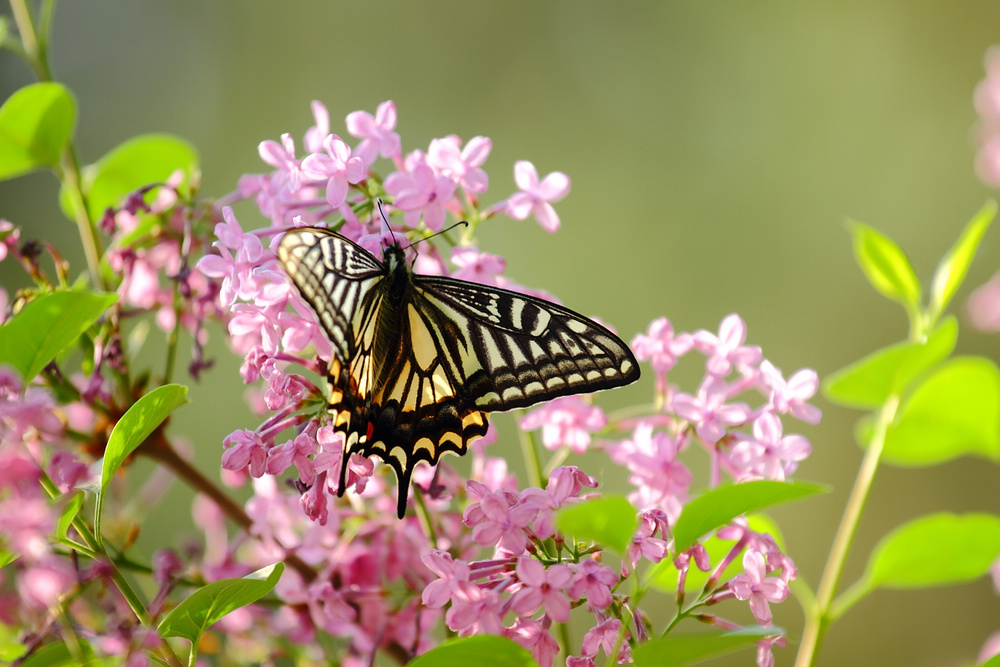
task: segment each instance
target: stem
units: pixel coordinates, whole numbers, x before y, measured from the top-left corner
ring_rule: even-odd
[[[227,495],[216,484],[206,477],[178,454],[162,434],[162,430],[159,430],[136,450],[165,465],[193,489],[208,496],[226,516],[244,531],[249,533],[252,526],[252,521],[240,505]],[[307,581],[313,581],[317,576],[316,570],[303,561],[296,554],[286,552],[284,560],[291,567],[297,571]]]
[[[543,468],[533,433],[522,429],[518,429],[519,436],[522,447],[522,451],[527,469],[529,482],[530,485],[539,488],[545,488]]]
[[[842,517],[818,589],[814,613],[808,615],[794,667],[808,667],[812,665],[826,631],[834,618],[831,611],[834,596],[854,537],[878,467],[885,442],[888,427],[893,422],[900,403],[899,395],[893,394],[887,400],[880,411],[873,436],[864,457]]]

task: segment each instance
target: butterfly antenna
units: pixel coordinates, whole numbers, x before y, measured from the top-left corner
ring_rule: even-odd
[[[421,242],[429,240],[439,235],[443,235],[459,226],[468,226],[468,222],[463,220],[455,223],[452,225],[440,231],[419,239],[410,244],[407,248],[410,248]]]
[[[385,211],[383,203],[381,199],[376,200],[378,209],[384,224],[392,236],[394,245],[398,245],[398,241],[396,238],[389,222],[387,213]]]

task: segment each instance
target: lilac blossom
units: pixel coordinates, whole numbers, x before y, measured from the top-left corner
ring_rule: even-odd
[[[569,193],[570,181],[566,175],[560,172],[552,172],[540,181],[537,171],[532,163],[525,161],[519,161],[515,164],[514,173],[515,181],[520,190],[508,199],[506,205],[507,214],[514,219],[523,220],[532,214],[545,230],[551,232],[557,231],[560,225],[560,220],[551,204],[562,199]]]
[[[739,600],[749,600],[752,613],[758,622],[765,627],[771,625],[771,614],[769,603],[783,602],[789,592],[787,584],[780,578],[766,576],[765,561],[763,555],[752,549],[748,549],[745,553],[743,558],[744,574],[737,575],[730,584],[730,588]]]

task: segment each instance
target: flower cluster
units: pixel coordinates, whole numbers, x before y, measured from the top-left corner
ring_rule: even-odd
[[[487,456],[483,445],[497,438],[495,429],[472,448],[472,475],[467,483],[444,462],[432,470],[418,466],[414,476],[430,533],[413,516],[396,523],[385,479],[370,460],[354,455],[346,472],[349,503],[335,498],[341,465],[341,438],[326,421],[322,390],[292,365],[321,373],[333,352],[314,315],[283,274],[274,253],[275,238],[291,226],[326,224],[378,256],[389,235],[419,237],[443,230],[448,213],[472,223],[448,254],[429,244],[422,245],[415,271],[519,289],[503,273],[504,260],[474,248],[475,226],[502,211],[517,219],[533,214],[544,228],[554,232],[560,221],[550,205],[568,192],[569,180],[558,172],[540,180],[529,162],[515,165],[515,179],[521,191],[490,207],[478,206],[490,182],[482,168],[492,144],[481,136],[464,144],[455,136],[433,140],[427,150],[402,154],[394,104],[386,101],[374,115],[358,111],[347,116],[346,128],[359,142],[354,148],[330,130],[326,108],[314,102],[315,125],[305,133],[305,156],[298,159],[293,139],[261,143],[260,155],[275,171],[241,179],[239,195],[252,198],[272,226],[246,232],[230,208],[223,208],[214,252],[200,259],[197,269],[216,282],[235,350],[246,357],[241,372],[245,382],[264,381],[263,404],[270,415],[257,429],[236,431],[227,438],[222,467],[254,479],[255,494],[248,507],[258,545],[251,560],[261,563],[291,549],[321,575],[279,587],[285,601],[306,603],[311,628],[351,639],[348,654],[361,657],[375,649],[421,651],[432,639],[406,635],[397,615],[442,621],[457,634],[503,634],[528,648],[542,665],[552,665],[560,647],[550,628],[567,621],[573,608],[585,608],[594,622],[566,664],[591,665],[600,651],[626,660],[633,645],[655,632],[645,615],[615,589],[645,563],[672,558],[680,573],[693,563],[716,578],[686,613],[731,597],[747,601],[759,623],[770,624],[768,603],[782,600],[795,567],[767,535],[734,527],[732,552],[714,564],[699,545],[681,555],[672,551],[671,526],[692,494],[692,474],[680,457],[692,441],[700,443],[712,459],[711,487],[722,483],[724,473],[737,481],[787,478],[811,451],[803,436],[783,434],[782,416],[791,415],[815,424],[820,415],[808,402],[818,387],[815,373],[804,369],[787,380],[755,347],[745,345],[746,326],[735,314],[726,318],[717,334],[704,331],[676,334],[667,319],[657,320],[631,343],[638,359],[650,362],[656,377],[656,410],[642,417],[614,420],[585,396],[556,399],[522,416],[520,428],[541,431],[541,444],[553,454],[545,486],[520,488],[503,459]],[[598,482],[574,465],[556,467],[560,460],[596,448],[629,471],[639,528],[617,568],[603,563],[601,547],[567,546],[554,521],[557,510],[593,493]],[[696,393],[686,394],[668,382],[667,374],[679,359],[693,351],[705,356],[706,377]],[[388,623],[383,593],[402,583],[420,597],[395,610],[398,622]],[[394,221],[389,229],[358,212],[373,210],[374,198],[390,197]],[[292,469],[299,495],[291,498],[270,480]],[[730,563],[745,550],[745,574],[720,582]],[[735,400],[751,389],[764,396],[758,408]],[[342,530],[362,519],[354,540],[344,541]],[[380,157],[392,166],[385,179],[374,172]],[[293,518],[296,503],[305,522]],[[406,554],[389,548],[403,542]]]
[[[787,379],[754,347],[746,345],[746,326],[736,314],[724,319],[719,331],[678,332],[662,317],[630,343],[656,379],[652,404],[613,415],[585,395],[558,398],[519,416],[531,483],[521,484],[504,458],[487,453],[504,435],[494,426],[470,447],[471,473],[458,473],[447,461],[414,469],[411,514],[398,521],[387,466],[357,455],[343,461],[343,438],[331,425],[321,380],[335,354],[314,313],[291,285],[275,254],[275,242],[289,227],[326,225],[377,255],[394,239],[422,240],[441,232],[412,258],[415,271],[528,292],[504,274],[505,260],[475,247],[476,227],[502,213],[516,220],[532,216],[549,232],[561,225],[552,204],[567,194],[570,180],[558,171],[542,178],[528,161],[514,165],[517,192],[491,205],[479,205],[491,182],[483,168],[491,149],[490,139],[447,136],[406,154],[396,128],[396,108],[387,101],[373,114],[355,111],[345,119],[352,143],[331,132],[326,107],[313,103],[314,126],[305,133],[302,158],[290,136],[260,144],[259,153],[272,172],[242,177],[237,191],[213,208],[197,203],[194,184],[182,174],[139,190],[105,214],[99,226],[108,237],[109,284],[121,301],[90,333],[82,372],[66,380],[55,363],[44,376],[62,399],[0,368],[0,519],[5,549],[21,556],[16,567],[5,569],[0,596],[12,599],[1,620],[40,628],[47,613],[98,580],[112,587],[111,568],[100,559],[76,571],[52,547],[60,516],[48,496],[95,484],[87,465],[57,442],[73,435],[97,460],[115,422],[144,390],[149,374],[136,374],[120,321],[146,312],[175,342],[182,329],[194,340],[193,376],[211,365],[201,357],[209,318],[224,322],[232,349],[244,359],[240,371],[262,424],[233,431],[223,442],[223,480],[232,486],[251,482],[253,495],[242,508],[226,500],[222,488],[204,487],[192,510],[205,544],[157,552],[150,566],[157,593],[146,609],[155,617],[170,609],[170,592],[190,581],[232,579],[280,560],[288,566],[275,591],[283,605],[242,608],[219,621],[229,659],[252,662],[284,652],[316,661],[329,660],[319,633],[338,638],[341,664],[368,665],[377,651],[403,662],[436,646],[443,626],[460,636],[485,633],[505,636],[529,650],[541,666],[589,667],[604,660],[629,661],[635,648],[689,618],[730,630],[739,624],[704,610],[725,601],[742,600],[758,624],[771,627],[771,604],[784,600],[796,567],[765,530],[738,519],[708,539],[678,550],[673,530],[687,503],[701,491],[731,481],[786,480],[810,451],[808,440],[783,433],[787,416],[815,424],[821,415],[809,402],[816,390],[816,373],[803,369]],[[569,458],[597,451],[625,472],[636,529],[626,543],[613,548],[562,532],[560,510],[612,494]],[[154,631],[128,623],[126,609],[111,595],[107,617],[121,629],[111,633],[86,628],[98,653],[143,664],[146,652],[166,650]],[[0,220],[0,258],[15,254],[33,275],[45,281],[32,249],[18,248],[19,230]],[[673,366],[696,353],[704,359],[705,379],[690,394],[669,381]],[[675,594],[679,612],[668,628],[639,604],[651,590]],[[160,431],[139,450],[179,470],[186,464]],[[229,204],[251,198],[270,224],[257,230],[243,225]],[[710,457],[710,478],[697,482],[686,459],[699,448]],[[783,639],[777,632],[759,640],[758,664],[767,667]],[[165,487],[158,470],[143,492],[148,502]],[[562,630],[571,617],[588,628],[577,638]],[[373,220],[378,199],[388,201],[389,221]],[[227,516],[246,529],[229,539],[225,524]],[[447,227],[448,216],[469,224],[456,234]],[[346,479],[347,497],[338,498],[340,478]]]

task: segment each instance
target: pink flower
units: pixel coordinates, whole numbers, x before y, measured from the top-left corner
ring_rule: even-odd
[[[583,453],[591,443],[591,433],[599,431],[607,425],[607,419],[601,409],[586,402],[577,395],[558,398],[529,413],[520,420],[519,426],[525,430],[533,430],[542,427],[542,440],[545,447],[551,450],[556,450],[563,446],[568,446],[574,453]]]
[[[470,571],[468,563],[460,560],[455,561],[450,553],[437,549],[433,549],[422,556],[422,562],[439,578],[427,584],[422,593],[421,599],[426,606],[433,608],[443,607],[449,601],[462,583],[468,583],[470,579]]]
[[[619,444],[612,451],[612,459],[626,466],[632,472],[629,481],[637,487],[637,492],[630,497],[630,501],[642,508],[660,507],[674,520],[680,514],[682,498],[687,495],[692,476],[690,470],[677,458],[686,437],[682,434],[676,441],[665,432],[654,432],[653,424],[641,420],[634,430],[632,439]]]
[[[746,335],[746,325],[738,315],[732,313],[723,319],[717,336],[705,330],[699,330],[693,334],[693,344],[696,349],[709,356],[706,362],[706,368],[710,374],[723,379],[731,372],[733,365],[750,366],[758,363],[762,359],[761,349],[757,346],[744,346]]]
[[[528,540],[527,529],[539,511],[533,506],[510,501],[512,496],[516,499],[518,495],[507,491],[486,492],[480,501],[472,504],[464,512],[464,523],[473,528],[472,538],[474,542],[483,546],[497,546],[515,555],[524,553]],[[479,483],[470,481],[467,485],[470,491]]]
[[[672,407],[678,416],[696,425],[696,433],[705,443],[714,444],[725,436],[727,427],[737,426],[746,423],[751,414],[750,407],[743,403],[727,404],[727,388],[725,382],[709,375],[703,382],[696,397],[681,392],[673,398]]]
[[[686,332],[675,336],[672,325],[667,318],[658,318],[651,323],[646,334],[636,334],[631,343],[631,348],[639,361],[650,360],[654,371],[664,374],[674,366],[678,358],[688,352],[692,347],[693,343],[692,336]]]
[[[733,448],[730,458],[734,463],[747,473],[767,479],[783,481],[786,475],[791,475],[797,467],[798,462],[808,457],[811,452],[811,445],[805,438],[799,435],[783,436],[781,420],[772,413],[765,412],[756,419],[753,426],[753,439],[741,437]]]
[[[260,143],[258,149],[259,155],[264,162],[276,168],[277,171],[273,178],[273,185],[282,188],[286,187],[293,191],[297,191],[302,180],[299,163],[295,156],[294,140],[286,133],[281,136],[281,143],[269,140]]]
[[[406,170],[394,172],[387,177],[384,184],[386,192],[394,197],[393,206],[404,212],[404,218],[409,226],[415,227],[422,215],[423,223],[432,231],[441,231],[446,215],[446,206],[453,198],[456,187],[455,182],[445,175],[440,175],[418,155],[407,157]]]
[[[570,181],[567,175],[560,172],[551,172],[540,182],[535,167],[529,161],[517,161],[514,170],[515,181],[521,191],[511,196],[507,201],[506,211],[509,216],[515,219],[522,220],[533,214],[541,226],[549,232],[555,232],[560,227],[560,220],[550,203],[561,200],[569,193]]]
[[[501,634],[503,629],[499,613],[501,602],[500,594],[468,582],[460,582],[452,593],[452,605],[446,614],[445,621],[449,628],[459,633],[460,637],[476,634]]]
[[[346,200],[349,184],[355,184],[363,180],[366,174],[365,164],[360,157],[352,156],[350,147],[336,135],[330,134],[322,143],[325,153],[311,153],[302,162],[301,169],[304,177],[317,180],[327,179],[326,190],[327,204],[336,209]]]
[[[223,307],[230,307],[239,299],[244,301],[253,299],[257,294],[261,286],[261,281],[257,274],[257,270],[261,265],[265,256],[265,251],[257,235],[250,233],[245,234],[231,207],[226,206],[222,211],[224,222],[215,225],[215,235],[219,239],[212,244],[218,250],[219,255],[206,254],[196,263],[196,268],[206,276],[222,280],[220,296],[220,301]],[[235,255],[230,251],[236,250]]]
[[[299,473],[298,478],[301,483],[307,487],[312,486],[316,478],[316,474],[311,457],[317,453],[317,441],[306,433],[301,433],[292,440],[283,444],[268,449],[266,467],[267,473],[273,475],[281,475],[290,465],[295,465]]]
[[[612,590],[619,580],[619,576],[612,569],[593,560],[584,560],[578,564],[569,566],[573,572],[573,579],[568,588],[569,595],[574,601],[587,597],[589,608],[603,610],[610,606],[612,602]]]
[[[2,261],[12,252],[16,252],[20,239],[20,230],[14,227],[14,225],[5,219],[0,219],[0,261]]]
[[[753,549],[749,549],[744,553],[743,562],[745,574],[738,575],[730,582],[729,588],[739,600],[749,600],[751,610],[758,623],[764,626],[770,626],[772,617],[768,602],[778,603],[785,600],[789,592],[788,586],[782,579],[775,577],[766,577],[765,561],[763,555]]]
[[[626,564],[634,569],[640,558],[644,558],[654,563],[660,562],[667,554],[667,544],[665,540],[654,537],[658,530],[662,531],[662,523],[657,520],[657,514],[652,511],[645,511],[640,514],[639,525],[626,554],[622,562],[622,576],[628,575]],[[659,516],[663,516],[663,512],[659,512]]]
[[[266,466],[267,450],[260,436],[257,432],[245,429],[240,429],[232,433],[224,439],[223,444],[227,447],[222,457],[222,466],[229,470],[239,470],[247,468],[252,477],[259,478],[266,472]]]
[[[974,290],[967,301],[967,310],[973,326],[980,331],[989,332],[995,332],[1000,331],[1000,272],[998,272],[984,284]],[[1000,171],[996,182],[1000,183]]]
[[[520,557],[517,562],[515,573],[522,586],[511,598],[511,608],[516,612],[525,616],[532,616],[540,607],[545,607],[545,613],[556,622],[565,622],[569,621],[570,605],[569,600],[565,592],[572,578],[572,573],[566,565],[552,565],[547,568],[539,561],[531,557]]]
[[[378,106],[375,116],[363,111],[352,112],[346,118],[346,126],[350,134],[362,140],[356,148],[354,154],[361,158],[367,168],[380,156],[386,158],[396,158],[401,156],[401,141],[399,136],[395,131],[397,120],[396,108],[394,102],[386,101]]]
[[[546,623],[519,616],[512,627],[504,629],[503,635],[516,642],[529,651],[535,659],[540,667],[551,667],[560,650],[560,646],[548,631]]]
[[[330,133],[329,118],[329,113],[325,106],[320,101],[312,101],[311,107],[316,124],[307,130],[304,137],[304,146],[309,153],[316,153],[323,149],[323,142]]]
[[[497,276],[505,271],[505,261],[502,257],[488,253],[483,253],[472,247],[455,246],[451,252],[451,261],[458,269],[452,273],[452,277],[463,280],[491,286],[497,286]]]
[[[772,646],[786,647],[787,641],[784,636],[776,635],[767,637],[757,642],[757,663],[758,667],[773,667],[775,663],[772,651]]]
[[[618,661],[627,660],[629,655],[629,649],[627,641],[628,633],[619,619],[611,618],[594,627],[585,634],[581,651],[584,656],[595,657],[601,649],[610,657],[616,646],[620,644],[620,651],[617,657]],[[619,638],[624,634],[624,638],[619,642]]]
[[[550,476],[545,490],[534,488],[525,489],[521,495],[523,504],[536,508],[538,513],[533,522],[534,533],[540,539],[546,539],[555,535],[555,511],[565,504],[569,499],[577,497],[584,486],[595,489],[598,482],[575,466],[560,466]]]
[[[58,559],[52,558],[42,563],[30,566],[20,572],[17,578],[17,586],[20,597],[28,606],[39,610],[50,609],[56,606],[61,596],[69,591],[76,584],[76,578],[68,559]]]
[[[820,409],[807,403],[816,393],[819,383],[817,373],[811,369],[802,369],[796,372],[788,381],[784,380],[780,370],[773,366],[767,359],[760,363],[760,376],[762,381],[771,391],[770,400],[776,411],[782,414],[789,413],[808,423],[816,424],[820,421],[822,414]]]
[[[488,188],[488,176],[480,167],[488,157],[492,146],[490,139],[481,136],[473,137],[462,150],[460,137],[452,135],[441,139],[432,140],[428,149],[427,161],[436,171],[449,177],[470,194],[484,193]]]

